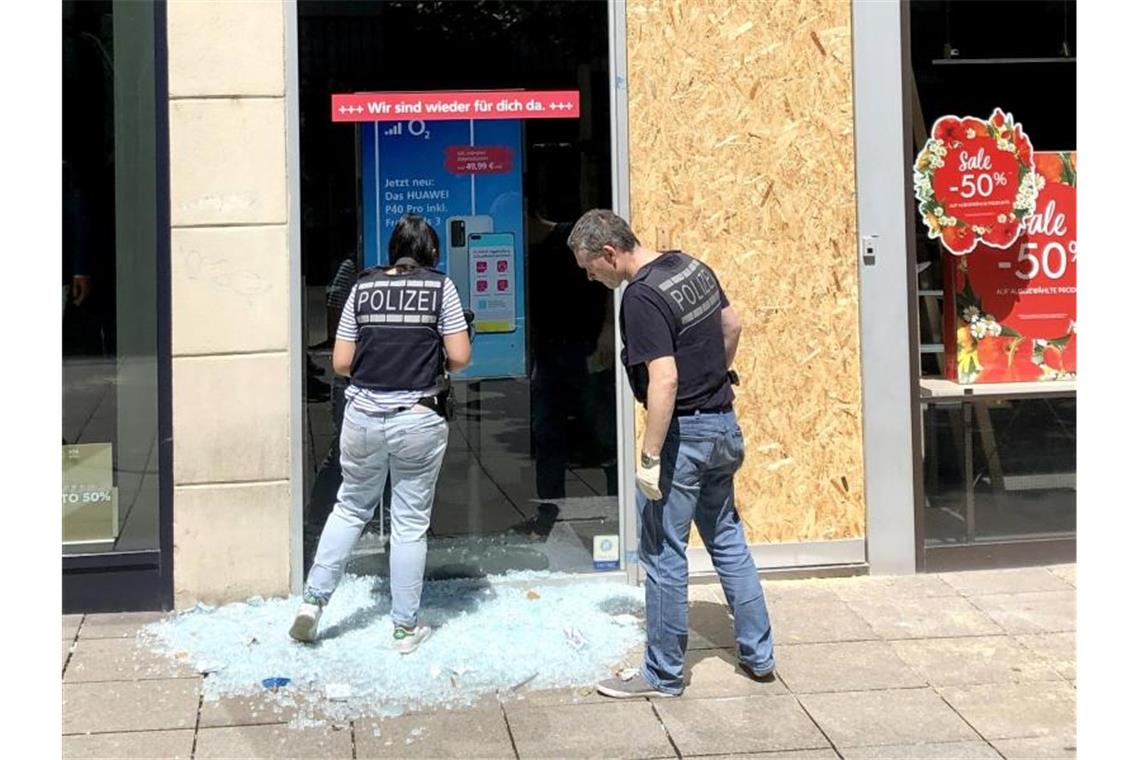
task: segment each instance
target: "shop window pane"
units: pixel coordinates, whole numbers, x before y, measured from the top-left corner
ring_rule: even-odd
[[[564,243],[571,225],[587,208],[611,206],[607,8],[605,3],[335,3],[302,1],[298,4],[301,99],[302,266],[307,297],[304,321],[309,358],[306,386],[306,442],[305,567],[307,571],[341,479],[337,445],[346,381],[332,374],[330,354],[344,296],[366,261],[361,242],[365,236],[357,133],[352,124],[330,122],[329,97],[336,92],[523,89],[580,91],[583,118],[525,121],[520,156],[525,233],[515,241],[525,263],[526,368],[518,377],[453,381],[456,413],[436,491],[428,544],[428,577],[474,576],[513,570],[593,571],[594,536],[619,534],[616,471],[617,425],[612,292],[586,279]],[[387,516],[380,508],[358,544],[349,572],[387,575]],[[472,346],[476,358],[486,347],[485,336],[477,335]],[[475,209],[458,209],[440,216],[475,214]],[[440,225],[441,242],[450,233]]]
[[[1076,528],[1076,399],[1071,397],[1015,400],[1006,402],[991,401],[977,404],[971,432],[974,437],[976,534],[977,541],[1026,538],[1040,538],[1073,534]]]
[[[1073,537],[1075,530],[1075,396],[1070,390],[1042,388],[1038,398],[985,396],[942,380],[955,373],[954,335],[945,336],[944,316],[956,285],[946,268],[958,259],[929,235],[916,202],[913,211],[916,298],[912,301],[918,338],[922,432],[922,499],[919,509],[922,537],[927,547]],[[996,107],[1015,117],[1037,152],[1070,151],[1076,148],[1076,3],[1071,0],[991,0],[985,3],[956,0],[905,3],[909,26],[909,73],[913,79],[904,100],[910,118],[908,140],[914,158],[924,148],[935,120],[946,115],[988,117]],[[1002,24],[1033,18],[1034,34],[1012,37],[998,32]],[[966,260],[981,261],[992,252],[979,248]],[[952,347],[949,357],[941,347],[948,336]],[[992,383],[1002,377],[996,372],[980,380]],[[1002,392],[993,384],[988,393]]]
[[[925,405],[923,442],[925,502],[923,516],[927,546],[1073,536],[1076,526],[1076,400],[1072,396],[1008,400],[978,400]]]
[[[927,544],[962,543],[966,541],[966,492],[964,458],[965,444],[965,429],[961,403],[946,404],[927,404],[923,411],[923,463],[925,502],[923,516]]]
[[[156,310],[156,179],[154,74],[154,6],[148,2],[63,2],[63,54],[62,307],[63,552],[67,554],[158,549],[158,528]]]

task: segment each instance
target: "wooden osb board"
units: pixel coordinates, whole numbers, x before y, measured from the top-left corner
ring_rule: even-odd
[[[856,255],[850,5],[839,0],[771,0],[731,3],[720,0],[630,0],[627,7],[632,225],[647,247],[683,249],[712,265],[745,326],[736,366],[742,377],[736,406],[747,443],[746,463],[736,479],[737,500],[750,543],[839,539],[865,535]]]

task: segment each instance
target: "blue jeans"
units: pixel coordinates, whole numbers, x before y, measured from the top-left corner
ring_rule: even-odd
[[[763,593],[735,506],[733,477],[744,461],[743,436],[733,411],[673,418],[661,454],[661,500],[650,501],[637,490],[640,535],[639,558],[645,573],[647,648],[641,674],[656,690],[679,695],[683,690],[683,666],[687,641],[688,564],[686,552],[691,523],[695,522],[717,573],[734,618],[735,636],[740,660],[757,674],[774,668],[771,628]]]
[[[420,603],[426,559],[426,535],[430,522],[435,489],[448,439],[448,425],[438,414],[418,407],[401,412],[375,415],[361,411],[352,403],[345,409],[340,436],[340,460],[343,477],[335,506],[324,527],[305,588],[305,594],[327,603],[340,579],[352,550],[382,497],[386,480],[392,477],[390,562],[392,605],[391,615],[394,624],[415,626]]]

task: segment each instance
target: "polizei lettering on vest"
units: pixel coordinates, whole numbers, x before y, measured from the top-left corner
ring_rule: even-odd
[[[709,272],[703,268],[698,271],[668,291],[670,296],[683,310],[687,310],[698,303],[705,296],[715,288],[715,281]]]
[[[436,311],[440,289],[426,289],[391,287],[380,287],[360,291],[358,297],[357,312],[374,312],[432,313]]]
[[[720,302],[716,281],[710,270],[698,261],[693,260],[683,271],[661,283],[658,287],[672,299],[683,330],[687,329],[712,312]]]

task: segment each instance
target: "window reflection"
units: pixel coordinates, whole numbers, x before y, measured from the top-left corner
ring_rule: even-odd
[[[154,9],[149,3],[63,2],[62,45],[63,78],[62,205],[62,385],[63,551],[70,554],[158,548],[156,265],[154,57]]]

